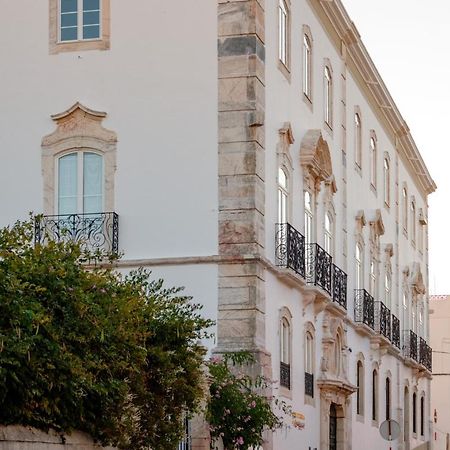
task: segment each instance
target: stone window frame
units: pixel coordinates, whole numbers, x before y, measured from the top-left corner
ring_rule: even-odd
[[[66,42],[60,42],[59,37],[59,26],[60,20],[59,16],[60,4],[60,0],[49,0],[49,53],[53,55],[58,53],[94,50],[110,50],[111,25],[111,9],[110,0],[101,0],[101,36],[99,39],[87,40],[81,40]]]
[[[391,198],[391,161],[389,153],[385,150],[383,161],[383,189],[384,205],[387,210],[391,209],[390,208]],[[386,162],[387,164],[387,170],[386,167]]]
[[[310,27],[308,25],[304,24],[302,28],[302,96],[305,103],[312,109],[313,101],[313,63],[314,59],[313,46],[313,39]],[[309,45],[309,50],[308,66],[306,63],[306,55],[305,38]],[[308,81],[309,79],[308,88],[307,90],[306,83],[306,75],[308,75]]]
[[[402,186],[401,193],[401,200],[400,204],[402,225],[403,233],[407,238],[408,236],[408,216],[409,212],[408,203],[408,187],[406,182],[404,182]]]
[[[384,391],[385,403],[385,420],[391,419],[392,417],[392,373],[388,370],[385,377],[385,387]]]
[[[421,391],[419,398],[419,405],[420,413],[419,428],[420,438],[425,441],[425,434],[426,434],[425,430],[425,426],[426,420],[425,422],[426,414],[426,408],[425,397],[426,395],[424,391]]]
[[[418,396],[417,387],[414,386],[411,398],[412,412],[412,421],[411,419],[412,425],[412,430],[411,428],[413,438],[416,439],[418,434],[417,431],[417,418],[418,414],[417,402]]]
[[[415,248],[416,248],[417,230],[417,207],[415,197],[414,195],[411,195],[410,202],[410,231],[411,245]]]
[[[332,135],[333,125],[333,115],[334,111],[333,104],[334,96],[333,71],[332,67],[331,62],[328,58],[324,58],[323,71],[323,92],[324,122],[324,126]],[[326,72],[328,71],[329,77],[329,82],[328,105],[327,102],[327,90],[328,86]],[[327,110],[328,112],[328,118],[327,115]]]
[[[363,155],[362,147],[363,137],[363,129],[362,131],[363,123],[361,110],[359,106],[354,106],[353,123],[354,145],[354,153],[355,169],[362,177]],[[358,117],[358,126],[356,121],[356,117]]]
[[[355,366],[356,370],[355,376],[356,380],[355,385],[357,387],[356,406],[356,419],[360,422],[364,422],[365,412],[365,369],[364,365],[365,359],[363,354],[359,353],[357,357]],[[361,371],[359,377],[359,385],[358,382],[358,375],[359,367],[361,367]]]
[[[282,343],[283,321],[287,322],[289,326],[288,350],[288,354],[290,370],[290,377],[291,381],[289,389],[286,387],[279,384],[279,391],[281,395],[287,398],[292,399],[293,384],[292,372],[293,374],[293,353],[292,349],[293,339],[293,317],[291,311],[285,306],[280,309],[278,323],[278,330],[280,349],[279,358],[279,362],[282,363]],[[280,363],[277,370],[279,374],[280,367]]]
[[[73,152],[86,151],[91,151],[103,157],[104,206],[105,212],[114,212],[114,182],[116,167],[117,139],[116,133],[106,129],[102,126],[102,121],[106,118],[107,113],[89,109],[78,102],[66,111],[51,116],[57,127],[55,131],[43,138],[41,143],[42,151],[41,156],[43,183],[44,190],[43,195],[43,215],[50,215],[57,214],[56,194],[57,190],[57,162],[60,157]]]
[[[276,14],[278,25],[277,24],[278,36],[278,44],[277,61],[279,69],[290,83],[291,79],[291,25],[292,21],[291,4],[291,0],[278,0],[277,5],[277,16]],[[280,57],[280,38],[281,34],[280,25],[280,16],[281,4],[282,2],[286,10],[286,60],[287,61],[283,62]]]
[[[287,201],[287,212],[286,216],[287,222],[290,222],[292,213],[292,196],[293,188],[292,190],[294,168],[291,154],[290,153],[290,149],[295,141],[293,134],[291,125],[289,122],[285,122],[282,128],[279,129],[279,140],[277,146],[277,171],[276,175],[277,195],[277,220],[278,218],[278,191],[280,186],[279,179],[279,169],[281,169],[285,172],[287,179],[287,192],[288,196]]]
[[[379,380],[380,378],[379,374],[380,372],[378,363],[374,362],[372,366],[372,370],[371,375],[372,373],[371,394],[371,414],[372,426],[379,427],[379,398],[380,392],[379,386],[380,384]]]
[[[369,140],[370,158],[370,186],[372,190],[376,196],[377,190],[378,164],[378,142],[376,132],[372,129],[369,134],[370,134]],[[373,146],[371,145],[373,141]]]
[[[311,362],[312,373],[311,373],[314,377],[314,384],[315,382],[315,366],[316,344],[316,331],[313,323],[309,321],[305,323],[304,337],[305,341],[305,352],[304,359],[305,369],[305,373],[307,373],[307,363],[308,359],[307,350],[308,352],[306,343],[308,334],[310,335],[312,339]],[[312,406],[315,406],[315,396],[311,397],[305,393],[304,398],[305,404]]]

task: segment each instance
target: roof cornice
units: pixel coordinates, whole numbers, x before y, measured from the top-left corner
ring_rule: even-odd
[[[366,97],[383,124],[393,144],[397,149],[406,167],[410,168],[410,173],[417,181],[419,187],[425,196],[435,191],[437,187],[428,170],[411,134],[408,126],[403,118],[362,41],[359,33],[340,0],[309,0],[309,1],[339,51],[346,59],[349,69],[356,80],[360,85]]]

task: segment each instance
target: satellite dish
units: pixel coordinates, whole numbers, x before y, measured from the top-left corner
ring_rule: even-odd
[[[397,439],[400,435],[400,426],[398,422],[392,419],[388,419],[383,422],[382,423],[379,428],[380,433],[383,438],[388,441],[392,441]]]

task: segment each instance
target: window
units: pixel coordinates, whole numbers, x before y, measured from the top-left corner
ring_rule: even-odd
[[[49,33],[50,54],[56,54],[61,52],[74,51],[97,50],[108,50],[110,47],[110,0],[49,0],[50,8]]]
[[[307,245],[313,242],[313,223],[314,223],[312,195],[309,191],[305,191],[304,195],[305,221],[305,239]]]
[[[413,415],[412,428],[412,432],[415,433],[418,431],[416,429],[417,425],[416,421],[417,417],[417,396],[415,392],[414,391],[412,398],[412,409]]]
[[[374,137],[370,137],[370,151],[371,167],[370,180],[371,184],[375,189],[377,185],[376,181],[377,177],[377,150],[376,141]]]
[[[282,224],[288,221],[288,179],[286,172],[283,168],[279,168],[278,175],[278,223]]]
[[[421,224],[421,223],[419,223],[418,234],[418,250],[421,252],[423,252],[423,248],[424,232],[424,226],[426,226]]]
[[[312,52],[311,41],[307,34],[303,34],[303,92],[306,97],[310,100],[312,99],[312,94],[311,96],[312,90],[311,86],[312,78]]]
[[[384,160],[384,171],[383,169],[384,175],[384,201],[387,206],[391,205],[390,204],[390,168],[389,161],[386,157]]]
[[[355,289],[363,289],[364,281],[363,253],[362,247],[361,244],[357,244],[355,250]]]
[[[362,128],[360,115],[359,113],[355,113],[354,118],[354,128],[355,150],[355,161],[356,165],[360,168],[362,167]]]
[[[414,246],[416,239],[416,208],[415,203],[416,202],[412,201],[410,206],[411,210],[411,241]]]
[[[376,297],[377,277],[376,274],[376,262],[372,257],[370,264],[370,281],[369,292],[375,299]]]
[[[290,389],[290,374],[291,336],[290,324],[286,317],[283,317],[281,322],[280,351],[280,385]]]
[[[390,273],[386,273],[385,276],[385,297],[384,301],[386,306],[390,309],[391,309],[391,301],[392,281],[392,277]]]
[[[423,436],[424,436],[424,427],[425,413],[425,409],[424,396],[422,395],[420,399],[420,435]]]
[[[405,186],[402,190],[402,215],[403,225],[404,231],[407,231],[408,211],[408,199],[407,190]]]
[[[386,408],[385,417],[388,421],[391,417],[391,412],[390,414],[391,408],[391,394],[390,379],[388,376],[386,379],[385,389],[385,393],[386,405],[385,403]]]
[[[103,211],[103,160],[102,156],[95,153],[79,151],[75,153],[71,153],[63,156],[58,159],[58,214],[63,215],[81,213],[99,213]]]
[[[336,375],[339,376],[341,371],[341,358],[342,344],[340,334],[339,336],[339,332],[336,336],[335,340],[334,357],[334,362]]]
[[[279,59],[287,68],[288,64],[288,37],[289,17],[288,8],[285,0],[279,0]]]
[[[359,415],[364,415],[364,378],[363,365],[361,361],[357,361],[356,375],[357,397],[356,406],[358,416]]]
[[[324,119],[326,124],[332,129],[332,114],[333,101],[332,78],[332,74],[330,68],[327,66],[325,66],[324,73]]]
[[[374,421],[378,420],[378,403],[377,405],[378,399],[378,374],[376,370],[373,370],[372,375],[372,420]]]
[[[333,240],[333,218],[330,212],[325,215],[324,243],[325,251],[332,256],[333,256],[334,243]]]
[[[187,415],[184,415],[182,419],[183,420],[184,434],[183,439],[179,442],[177,450],[190,450],[192,449],[191,428],[191,424],[189,419],[188,419]]]
[[[101,11],[100,0],[60,0],[60,31],[59,42],[76,41],[94,39],[99,39],[101,35]]]
[[[314,397],[314,339],[313,335],[311,331],[307,331],[306,334],[305,364],[305,395],[310,397]]]

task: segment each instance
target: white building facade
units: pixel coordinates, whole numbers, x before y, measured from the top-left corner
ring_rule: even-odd
[[[58,237],[62,229],[108,251],[121,251],[120,271],[144,265],[172,285],[186,285],[186,292],[205,305],[205,314],[217,322],[216,337],[206,344],[216,353],[242,349],[254,351],[261,371],[277,381],[273,393],[288,402],[296,414],[289,428],[268,436],[264,449],[308,449],[335,450],[388,448],[378,429],[386,418],[400,422],[401,436],[390,447],[405,450],[420,448],[432,442],[430,414],[431,349],[428,345],[428,283],[427,196],[436,188],[404,121],[371,60],[340,0],[197,0],[195,6],[188,2],[127,2],[116,0],[21,0],[4,3],[0,23],[1,87],[0,98],[1,205],[0,226],[25,218],[28,211],[45,214],[35,231],[38,241],[48,229]],[[16,31],[26,11],[30,19],[20,34]],[[193,445],[202,448],[207,440],[193,440]]]

